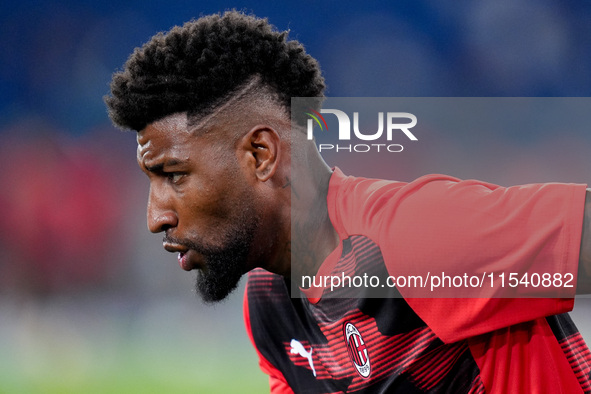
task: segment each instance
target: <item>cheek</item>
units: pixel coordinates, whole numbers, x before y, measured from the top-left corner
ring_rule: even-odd
[[[193,177],[184,189],[182,198],[184,215],[192,222],[188,226],[202,229],[206,227],[214,231],[230,225],[235,225],[235,221],[242,216],[244,211],[249,209],[250,198],[249,193],[250,187],[235,158],[219,155],[214,159],[206,160],[207,166],[201,167],[199,175]],[[203,159],[207,159],[204,155]]]
[[[239,192],[242,188],[234,182],[221,183],[219,181],[214,184],[212,181],[207,187],[193,188],[191,192],[184,193],[178,215],[188,221],[188,226],[207,227],[223,226],[229,221],[236,217],[238,212],[243,209],[243,193]]]

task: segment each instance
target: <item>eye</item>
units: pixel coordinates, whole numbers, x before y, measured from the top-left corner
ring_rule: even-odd
[[[179,172],[169,172],[171,173],[167,173],[166,175],[169,181],[174,184],[178,184],[182,179],[184,176],[184,174]]]

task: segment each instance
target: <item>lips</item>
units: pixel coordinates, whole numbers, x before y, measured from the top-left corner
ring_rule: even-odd
[[[190,271],[194,268],[191,263],[188,257],[190,250],[184,246],[178,244],[167,242],[166,239],[163,243],[164,249],[172,253],[178,253],[177,260],[178,258],[179,265],[182,269],[186,271]]]
[[[187,252],[179,252],[177,257],[178,259],[179,265],[183,270],[187,271],[191,271],[192,267],[187,256]]]

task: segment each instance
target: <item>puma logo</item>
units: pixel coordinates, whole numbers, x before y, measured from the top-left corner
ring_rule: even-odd
[[[316,372],[313,364],[313,360],[312,355],[313,349],[311,346],[309,351],[306,351],[304,347],[298,340],[294,339],[292,339],[290,343],[291,347],[290,352],[292,354],[298,354],[303,357],[307,359],[312,370],[314,377],[316,377]]]

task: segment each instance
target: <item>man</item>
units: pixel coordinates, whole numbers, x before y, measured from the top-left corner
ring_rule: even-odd
[[[454,393],[591,392],[591,354],[566,312],[573,308],[572,294],[567,298],[415,298],[404,289],[386,288],[375,293],[351,293],[345,288],[303,288],[291,295],[291,280],[304,276],[370,273],[381,278],[404,273],[414,266],[436,265],[442,269],[462,267],[473,272],[530,269],[554,273],[577,282],[577,291],[588,291],[591,251],[589,220],[584,211],[591,212],[584,185],[534,185],[510,188],[440,176],[426,176],[408,184],[349,177],[325,164],[312,141],[308,141],[301,121],[292,127],[290,97],[317,97],[314,110],[319,110],[325,85],[318,66],[300,44],[273,30],[267,21],[235,12],[204,17],[156,36],[132,55],[121,72],[114,75],[107,103],[111,117],[117,126],[137,131],[139,165],[150,179],[147,222],[151,232],[164,232],[164,249],[177,253],[181,268],[198,271],[196,288],[206,302],[222,300],[235,288],[242,274],[249,273],[245,302],[246,328],[259,355],[261,368],[269,375],[272,393],[398,392],[403,393],[446,392]]]

